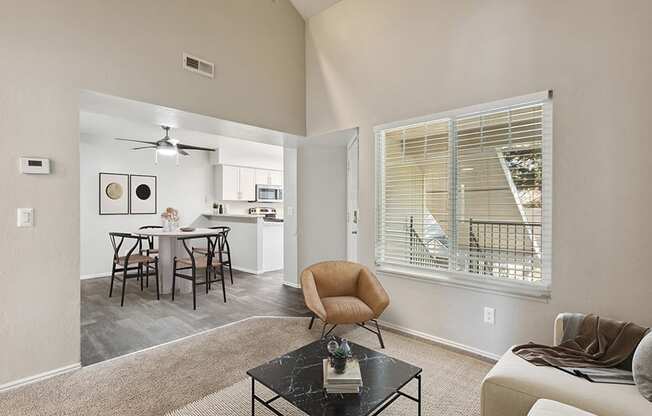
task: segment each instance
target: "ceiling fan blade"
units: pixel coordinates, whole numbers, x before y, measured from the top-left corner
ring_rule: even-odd
[[[177,148],[180,149],[192,150],[211,151],[215,151],[215,149],[202,147],[195,146],[182,144],[177,144]]]
[[[147,144],[151,145],[155,145],[158,143],[156,142],[146,141],[130,139],[116,138],[115,139],[115,140],[132,142],[139,143]]]
[[[147,146],[132,148],[132,150],[136,150],[149,149],[155,149],[158,147],[153,145],[151,146]]]
[[[178,149],[178,153],[184,156],[188,156],[191,155],[187,152],[181,149]]]

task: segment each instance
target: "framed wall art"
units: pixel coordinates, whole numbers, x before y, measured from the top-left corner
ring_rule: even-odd
[[[105,173],[99,173],[99,215],[127,215],[129,212],[129,177],[127,174]]]
[[[157,214],[157,177],[148,175],[130,175],[130,208],[129,212],[132,214]]]

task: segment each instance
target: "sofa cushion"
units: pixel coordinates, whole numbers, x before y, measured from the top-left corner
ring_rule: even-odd
[[[647,400],[652,401],[652,332],[649,332],[639,344],[634,354],[633,363],[632,362],[634,380],[639,391]]]
[[[652,404],[640,395],[636,386],[593,383],[578,377],[573,376],[551,367],[535,366],[512,353],[510,348],[484,379],[482,387],[482,416],[525,416],[538,399],[544,398],[561,402],[601,416],[619,416],[628,415],[635,416],[652,415]]]
[[[541,399],[537,401],[528,414],[528,416],[595,416],[595,415],[576,408],[551,400]]]

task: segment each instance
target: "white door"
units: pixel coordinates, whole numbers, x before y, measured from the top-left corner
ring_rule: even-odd
[[[347,156],[347,259],[354,262],[358,262],[358,240],[359,220],[358,197],[358,180],[359,142],[357,137],[348,145]]]
[[[256,170],[252,168],[248,168],[240,167],[239,172],[240,200],[247,201],[254,201],[256,198],[255,194],[256,174]]]
[[[289,149],[285,151],[284,167],[285,181],[284,185],[285,195],[285,224],[286,230],[284,243],[285,251],[285,284],[295,286],[300,285],[299,277],[303,269],[317,262],[328,260],[347,260],[347,146],[357,135],[357,128],[307,138],[300,142],[297,149]]]

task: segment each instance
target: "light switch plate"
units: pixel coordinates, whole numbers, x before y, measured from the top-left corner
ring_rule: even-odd
[[[33,227],[34,223],[34,208],[17,208],[17,227]]]
[[[484,307],[484,323],[491,325],[494,325],[495,321],[495,309],[490,307]]]

